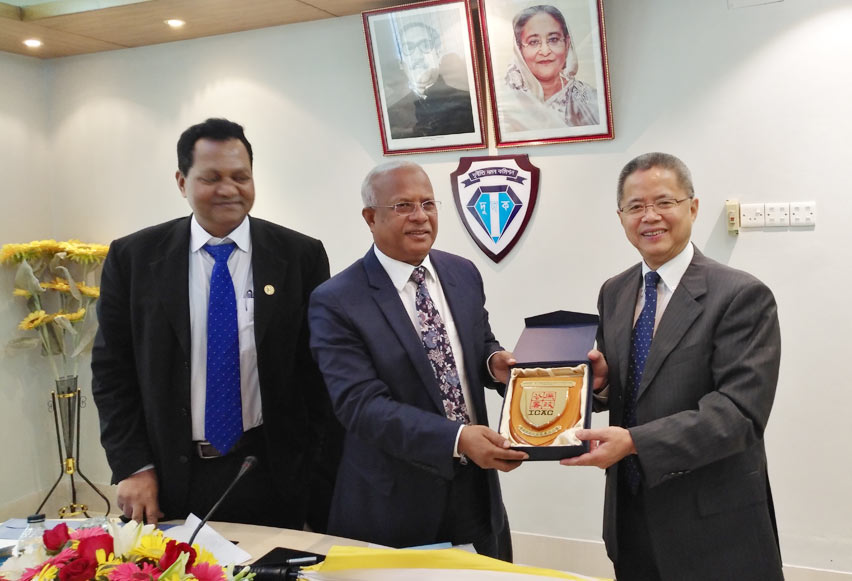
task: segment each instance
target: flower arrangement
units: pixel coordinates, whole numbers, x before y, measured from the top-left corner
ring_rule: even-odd
[[[11,347],[30,347],[41,346],[42,352],[49,359],[55,379],[77,376],[79,355],[91,345],[97,330],[97,323],[93,305],[98,298],[100,290],[93,280],[108,251],[108,246],[84,243],[74,240],[59,242],[52,240],[42,240],[23,244],[4,244],[0,250],[0,264],[17,264],[14,295],[26,298],[29,313],[18,325],[19,330],[36,331],[37,337],[21,337],[10,342]]]
[[[249,581],[255,575],[246,569],[234,574],[233,565],[221,566],[210,552],[196,544],[190,546],[165,537],[154,525],[142,525],[134,521],[121,526],[109,522],[107,531],[101,528],[70,530],[64,522],[43,533],[42,543],[29,552],[9,559],[0,568],[0,579],[7,581],[170,581]]]

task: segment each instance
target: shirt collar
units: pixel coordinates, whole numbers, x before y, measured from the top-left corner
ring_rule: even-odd
[[[416,267],[410,264],[389,257],[380,251],[374,243],[373,249],[376,256],[380,263],[387,273],[397,291],[401,291],[409,281],[412,273]],[[427,255],[422,262],[420,266],[424,266],[428,276],[437,281],[437,276],[431,263],[429,255]]]
[[[692,260],[694,255],[694,246],[690,241],[679,254],[659,267],[656,271],[665,285],[673,292],[675,290]],[[652,270],[643,260],[642,265],[642,270],[643,280],[645,274]]]
[[[232,231],[224,238],[220,238],[213,236],[204,229],[198,222],[193,213],[191,220],[191,229],[190,248],[191,252],[196,252],[209,242],[212,242],[214,245],[230,241],[235,243],[239,249],[245,252],[249,252],[251,248],[250,223],[247,215],[239,226]]]

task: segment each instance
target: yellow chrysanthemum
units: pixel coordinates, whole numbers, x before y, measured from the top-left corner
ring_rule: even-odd
[[[71,313],[66,313],[62,311],[55,314],[53,318],[57,319],[62,318],[66,319],[71,322],[79,321],[84,317],[86,310],[85,308],[79,308],[77,312]]]
[[[85,296],[96,299],[99,298],[100,290],[99,286],[89,286],[82,283],[77,283],[77,286],[80,292]]]
[[[67,280],[57,277],[53,281],[41,283],[42,288],[64,292],[70,292],[70,287]]]
[[[71,260],[82,263],[99,263],[103,261],[106,256],[109,247],[105,245],[97,244],[84,243],[77,240],[71,240],[61,243],[62,250],[66,252]]]
[[[15,288],[13,292],[14,297],[15,296],[21,296],[27,298],[31,296],[30,292],[23,289]]]
[[[128,553],[131,557],[136,556],[142,558],[147,558],[157,560],[163,555],[167,542],[164,538],[161,531],[157,531],[154,533],[142,536],[137,545]]]
[[[12,262],[10,261],[20,262],[24,259],[30,259],[39,254],[39,250],[34,248],[29,244],[10,243],[3,245],[0,249],[0,262],[5,263]]]
[[[214,565],[219,564],[215,557],[210,551],[203,547],[197,544],[193,544],[192,546],[196,551],[196,564],[201,563],[208,563]]]
[[[33,577],[33,581],[49,581],[57,578],[58,571],[58,567],[54,565],[46,565],[40,572]]]
[[[43,310],[38,310],[30,313],[17,327],[21,330],[31,330],[53,320],[54,315],[49,315]]]
[[[52,239],[47,240],[33,241],[29,244],[34,250],[38,250],[42,255],[51,255],[63,251],[62,245],[63,244]]]

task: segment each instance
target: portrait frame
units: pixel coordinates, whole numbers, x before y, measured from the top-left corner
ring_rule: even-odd
[[[602,0],[479,0],[479,10],[496,145],[502,147],[593,141],[614,139],[604,17]],[[517,42],[513,22],[515,16],[528,9],[526,24],[518,30],[521,40]],[[562,15],[568,30],[567,37],[562,34],[557,15]],[[541,5],[556,9],[556,13],[535,11]],[[531,42],[524,45],[524,37]]]
[[[486,148],[486,135],[472,18],[469,0],[431,0],[422,2],[362,12],[362,18],[384,156],[390,155]]]

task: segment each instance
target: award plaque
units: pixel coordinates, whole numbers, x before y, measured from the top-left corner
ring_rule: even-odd
[[[513,439],[521,445],[547,446],[553,443],[559,435],[576,425],[581,417],[581,406],[583,389],[585,385],[585,367],[581,370],[573,368],[570,373],[542,376],[515,377],[512,390],[510,414],[510,429]]]

